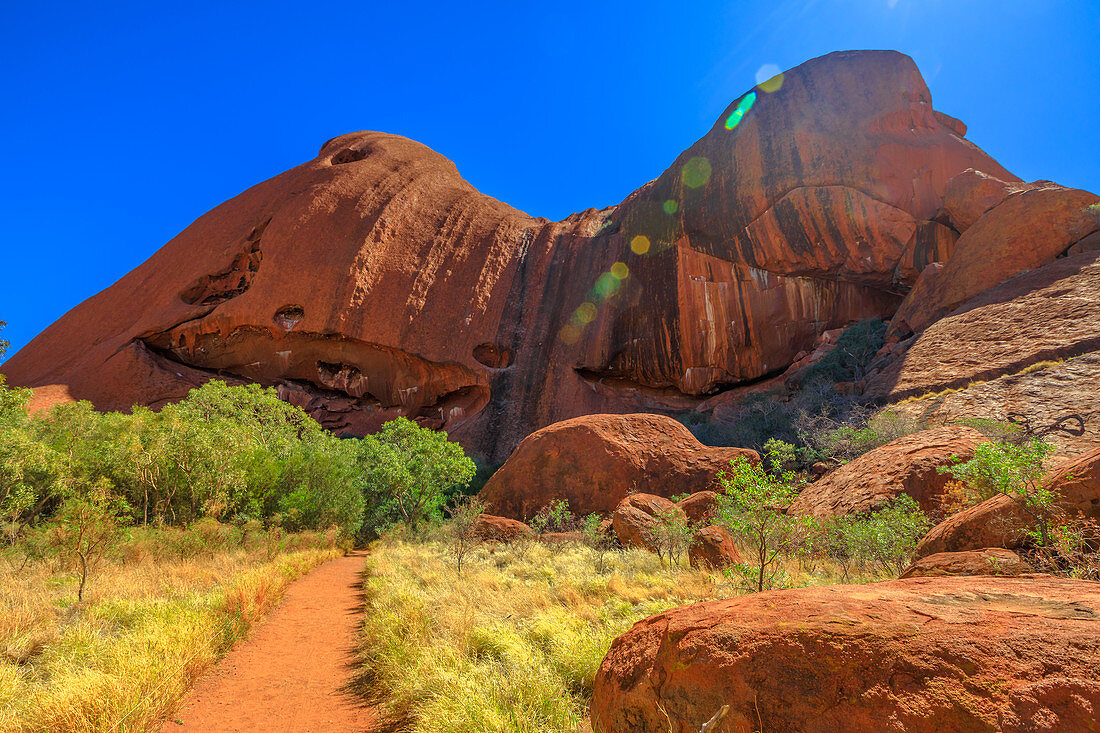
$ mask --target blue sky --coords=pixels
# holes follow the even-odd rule
[[[895,48],[913,57],[930,85],[935,107],[968,123],[969,137],[1019,176],[1100,191],[1100,13],[1095,2],[1047,0],[826,0],[791,2],[476,3],[225,2],[4,3],[0,15],[0,215],[4,276],[0,307],[12,353],[67,310],[120,278],[205,211],[256,183],[314,156],[325,139],[359,129],[384,130],[417,139],[451,158],[472,185],[531,214],[557,219],[587,207],[611,205],[657,174],[707,130],[728,103],[753,86],[758,69],[769,63],[785,69],[833,50]]]

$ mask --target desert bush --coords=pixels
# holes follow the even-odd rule
[[[768,471],[763,464],[754,465],[741,456],[730,462],[730,470],[717,473],[717,480],[721,489],[717,496],[718,522],[728,528],[740,544],[747,547],[749,560],[747,564],[753,578],[752,584],[757,592],[775,586],[784,574],[780,558],[793,550],[796,533],[796,520],[785,512],[798,494],[797,477],[791,472],[775,474]]]
[[[855,567],[864,572],[870,567],[872,571],[891,576],[900,575],[911,563],[917,546],[930,527],[931,521],[910,496],[902,493],[869,514],[835,517],[822,521],[826,551],[841,568],[846,582]]]
[[[973,504],[998,494],[1008,496],[1030,519],[1029,526],[1022,528],[1040,548],[1051,546],[1051,529],[1061,514],[1056,491],[1044,483],[1044,461],[1054,450],[1052,445],[1039,438],[1032,438],[1018,444],[999,442],[984,443],[976,447],[972,458],[965,461],[958,457],[953,457],[953,465],[941,468],[941,472],[950,474],[969,490]]]
[[[463,562],[474,547],[478,545],[481,541],[474,531],[478,517],[485,512],[486,506],[485,502],[475,497],[467,496],[458,500],[448,511],[449,519],[444,526],[449,547],[456,560],[456,570],[461,575]]]
[[[849,413],[843,421],[826,414],[805,414],[799,417],[797,429],[801,443],[805,446],[802,457],[804,464],[819,461],[840,464],[854,459],[871,450],[882,446],[898,438],[917,432],[923,428],[918,420],[910,416],[888,409],[877,412],[858,408]]]
[[[643,534],[661,562],[671,568],[677,567],[695,539],[698,529],[690,523],[684,513],[674,506],[673,508],[658,512],[651,523],[645,527]]]
[[[577,519],[570,509],[567,499],[556,499],[551,501],[539,510],[529,523],[533,530],[540,535],[550,532],[561,532],[574,531],[577,527]]]

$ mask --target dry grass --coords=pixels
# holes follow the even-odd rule
[[[382,702],[402,729],[425,733],[469,733],[487,731],[506,733],[562,733],[588,730],[587,711],[596,672],[613,639],[641,619],[684,603],[728,597],[742,592],[740,579],[681,567],[666,570],[653,554],[638,550],[600,554],[576,543],[553,548],[537,544],[528,548],[500,545],[478,547],[460,577],[441,544],[390,539],[375,543],[368,566],[367,599],[361,655],[363,692]],[[820,563],[813,573],[791,560],[785,568],[794,585],[838,583],[840,570]]]
[[[301,549],[283,554],[270,553],[270,547],[220,548],[188,557],[156,552],[156,536],[148,531],[93,574],[83,605],[75,605],[75,579],[55,560],[29,563],[21,569],[18,556],[0,557],[0,731],[141,731],[155,729],[173,710],[194,679],[208,667],[278,599],[289,582],[342,551],[333,548]]]

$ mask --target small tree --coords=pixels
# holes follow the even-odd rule
[[[85,496],[72,496],[63,503],[53,521],[51,544],[76,561],[79,571],[78,603],[82,602],[89,573],[93,571],[117,541],[121,533],[129,507],[103,484],[98,484]]]
[[[730,462],[730,470],[719,472],[717,479],[721,488],[717,499],[719,521],[750,548],[749,557],[754,576],[754,587],[761,592],[779,576],[781,555],[791,546],[795,533],[795,520],[785,512],[797,495],[797,478],[790,472],[775,474],[767,472],[762,464],[753,465],[742,456]]]
[[[545,506],[531,519],[529,525],[540,536],[549,532],[560,532],[569,531],[576,525],[576,517],[571,511],[567,500],[561,499],[553,499]]]
[[[444,526],[444,530],[451,552],[455,556],[457,572],[461,574],[463,561],[472,549],[481,543],[481,538],[476,535],[475,528],[478,517],[485,512],[487,504],[482,500],[473,496],[467,496],[458,500],[449,510],[449,520]]]
[[[654,521],[644,529],[645,537],[663,563],[671,567],[677,566],[684,554],[688,551],[697,533],[697,528],[689,522],[684,512],[677,507],[673,507],[667,510],[658,512],[654,517]]]
[[[1027,532],[1038,545],[1045,547],[1051,545],[1051,530],[1054,522],[1061,512],[1057,503],[1058,493],[1043,483],[1044,470],[1043,462],[1053,451],[1053,446],[1040,438],[1033,438],[1017,445],[1005,442],[984,443],[976,447],[972,459],[964,461],[956,456],[952,457],[954,465],[939,469],[962,482],[972,491],[975,502],[997,495],[1007,496],[1032,520]]]

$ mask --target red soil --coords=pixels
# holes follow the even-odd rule
[[[177,713],[163,725],[160,733],[266,731],[306,732],[317,731],[370,731],[375,715],[343,689],[349,680],[361,610],[360,587],[365,554],[354,554],[330,562],[290,585],[281,603],[240,643],[190,690]]]

